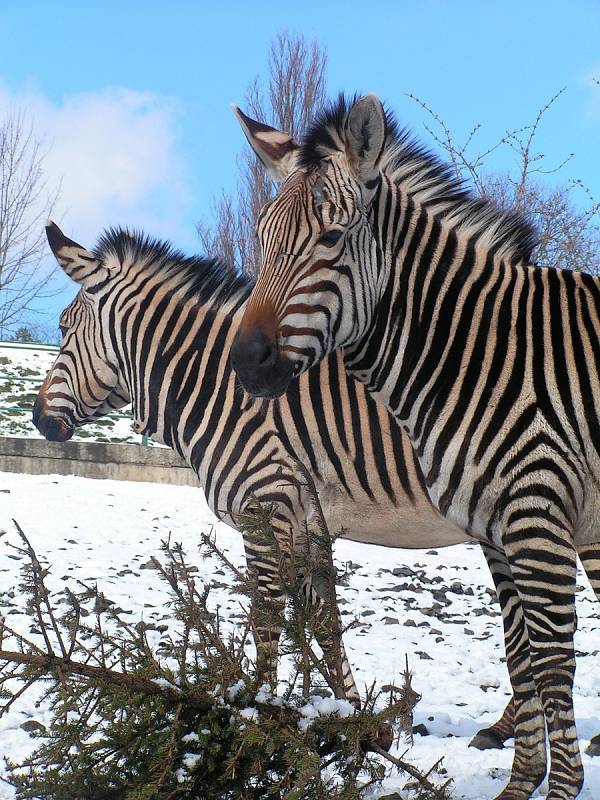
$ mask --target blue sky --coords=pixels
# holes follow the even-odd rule
[[[141,226],[153,234],[170,238],[188,253],[198,249],[195,222],[209,213],[212,195],[234,187],[237,154],[246,143],[229,108],[230,101],[242,104],[247,86],[256,74],[265,74],[270,41],[278,31],[287,30],[315,38],[328,50],[328,91],[377,92],[405,123],[426,139],[423,114],[406,93],[416,94],[437,111],[460,140],[477,123],[482,123],[481,146],[496,140],[505,131],[530,122],[541,105],[563,86],[567,89],[544,122],[537,143],[553,166],[572,152],[576,154],[560,176],[581,178],[600,199],[600,88],[592,80],[600,74],[600,4],[593,0],[497,2],[422,0],[418,2],[325,2],[205,2],[144,0],[89,2],[3,0],[0,6],[0,32],[3,44],[0,66],[0,114],[13,104],[26,107],[34,118],[37,132],[49,148],[48,181],[62,180],[63,198],[55,213],[67,233],[85,244],[92,244],[102,227],[114,224]],[[66,283],[63,295],[47,304],[53,315],[74,292]],[[496,168],[509,166],[509,152],[497,155]]]

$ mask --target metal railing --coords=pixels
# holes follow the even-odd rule
[[[25,350],[44,352],[58,352],[60,348],[56,345],[50,344],[24,343],[18,342],[0,342],[0,350],[6,349]],[[34,387],[38,392],[44,380],[37,377],[4,374],[0,363],[0,381],[7,380],[13,382],[32,383],[37,385]],[[11,405],[10,406],[2,405],[0,399],[0,413],[14,413],[31,414],[32,410],[30,406]],[[125,412],[116,411],[103,415],[103,418],[112,419],[133,419],[131,412]],[[149,437],[141,433],[141,443],[144,447],[149,445]]]
[[[40,351],[55,352],[59,352],[59,346],[55,344],[45,343],[32,343],[22,342],[0,341],[0,348],[13,349],[18,349]]]

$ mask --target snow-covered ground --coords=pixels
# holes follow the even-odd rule
[[[336,560],[348,573],[347,585],[338,588],[345,622],[356,616],[362,623],[346,634],[347,647],[359,686],[399,682],[406,655],[414,675],[413,686],[423,696],[416,710],[415,723],[425,723],[431,735],[415,737],[409,758],[423,769],[443,755],[448,774],[454,778],[455,797],[481,800],[496,796],[507,779],[513,750],[479,752],[467,747],[473,732],[498,717],[510,694],[503,654],[500,617],[489,591],[490,577],[478,547],[462,545],[435,552],[410,552],[337,541]],[[10,624],[28,633],[29,624],[23,613],[24,599],[12,593],[18,583],[20,563],[6,545],[17,540],[12,520],[16,519],[31,539],[33,546],[52,563],[51,588],[58,590],[68,581],[98,579],[107,596],[149,622],[172,623],[164,602],[167,594],[155,571],[143,568],[151,555],[159,555],[159,542],[169,534],[183,545],[205,579],[225,580],[214,560],[203,561],[198,552],[198,531],[210,529],[214,521],[200,490],[194,488],[93,480],[71,477],[0,474],[0,531],[7,532],[0,540],[0,612],[10,615]],[[579,631],[577,635],[578,664],[575,699],[578,728],[583,747],[600,729],[600,683],[598,665],[600,642],[600,610],[583,575],[578,596]],[[43,723],[47,714],[26,697],[0,723],[0,752],[20,760],[32,745],[21,724],[32,717]],[[223,524],[217,524],[218,542],[236,564],[243,564],[241,536]],[[587,781],[580,797],[590,800],[600,797],[600,760],[583,755]],[[211,595],[226,617],[237,610],[235,597],[217,586]],[[373,799],[402,789],[406,779],[391,776],[368,796]],[[12,797],[10,788],[0,783],[0,800]]]

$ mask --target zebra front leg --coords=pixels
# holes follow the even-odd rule
[[[341,619],[337,602],[333,604],[329,601],[330,591],[326,585],[327,575],[310,575],[303,580],[301,590],[308,604],[313,608],[312,625],[315,637],[323,652],[323,658],[333,679],[336,697],[346,699],[359,709],[361,705],[360,697],[346,652],[341,634]],[[374,743],[388,752],[393,740],[393,728],[389,723],[383,722],[379,724]],[[373,741],[366,740],[360,744],[365,752],[370,751]]]
[[[322,650],[325,663],[332,676],[335,687],[334,691],[337,698],[347,699],[355,705],[360,707],[360,697],[347,656],[341,634],[341,620],[337,603],[332,606],[327,600],[328,594],[325,584],[326,578],[322,576],[308,575],[302,582],[301,591],[306,601],[311,607],[313,611],[312,618],[313,632],[318,643]]]
[[[509,784],[496,800],[526,800],[542,782],[546,773],[546,743],[544,719],[532,673],[528,634],[521,602],[506,555],[502,550],[490,545],[481,545],[493,578],[502,613],[507,663],[513,691],[515,749],[511,779]]]
[[[481,750],[490,749],[502,749],[506,740],[513,737],[514,729],[514,703],[512,697],[499,720],[492,725],[479,731],[470,742],[470,746]],[[578,555],[596,597],[600,602],[600,543],[593,543],[578,549]],[[585,753],[591,756],[600,756],[600,733],[591,739]]]
[[[578,554],[596,597],[600,602],[600,544],[596,543],[587,545],[578,550]],[[586,755],[595,756],[600,755],[600,733],[591,738],[589,746],[585,749]]]
[[[572,800],[578,795],[583,783],[583,772],[575,724],[572,693],[575,668],[573,637],[576,625],[575,607],[576,555],[565,503],[548,501],[548,491],[540,475],[538,486],[544,486],[543,496],[524,496],[524,491],[515,492],[514,498],[504,510],[503,545],[521,601],[529,638],[531,665],[537,690],[544,712],[550,748],[549,790],[546,800]],[[523,797],[511,792],[511,787],[521,785],[531,773],[531,759],[524,762],[517,759],[517,752],[526,753],[528,749],[518,742],[521,734],[517,686],[515,690],[516,714],[515,737],[515,761],[510,783],[501,798]],[[529,724],[524,724],[525,746]]]
[[[275,690],[277,686],[277,670],[279,641],[283,627],[283,616],[286,598],[283,589],[279,569],[279,560],[267,543],[262,545],[244,531],[243,538],[248,572],[255,585],[256,589],[252,596],[250,609],[252,628],[256,651],[256,670],[258,682],[267,683]]]

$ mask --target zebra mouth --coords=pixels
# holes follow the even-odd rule
[[[269,399],[275,399],[280,397],[285,394],[289,384],[289,379],[286,378],[278,382],[267,386],[254,383],[244,387],[247,392],[254,397]]]
[[[243,387],[250,395],[261,398],[274,399],[282,396],[286,391],[290,382],[293,378],[293,370],[290,362],[280,364],[278,369],[272,370],[265,372],[256,371],[251,375],[238,376]]]
[[[74,428],[65,418],[49,415],[44,416],[40,416],[36,422],[36,426],[43,435],[46,440],[56,442],[65,442],[72,438],[74,432]]]

